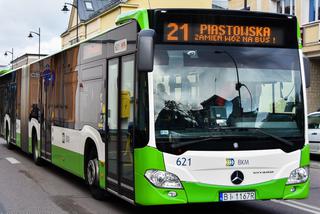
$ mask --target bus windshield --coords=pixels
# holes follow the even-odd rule
[[[245,142],[241,149],[266,149],[279,148],[287,140],[291,140],[293,144],[286,145],[293,148],[301,147],[304,142],[304,117],[301,76],[298,50],[294,49],[247,47],[189,45],[166,45],[158,44],[155,48],[155,66],[153,74],[154,98],[154,112],[156,140],[158,146],[167,151],[172,149],[169,145],[188,145],[183,147],[187,150],[227,150],[235,148],[234,141]],[[249,140],[256,142],[248,145]],[[285,140],[279,142],[277,138]],[[229,142],[233,145],[225,146]],[[264,130],[258,133],[257,130]],[[185,142],[195,142],[189,144]],[[294,142],[298,139],[299,143]]]

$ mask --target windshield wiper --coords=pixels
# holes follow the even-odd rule
[[[216,136],[214,137],[209,137],[204,139],[188,141],[180,143],[175,144],[171,144],[171,147],[174,149],[180,148],[185,146],[189,146],[190,145],[199,143],[204,142],[215,140],[220,140],[223,138],[220,136]]]
[[[264,131],[263,130],[259,128],[245,127],[244,128],[238,127],[231,127],[229,128],[220,128],[217,130],[253,130],[260,133],[270,137],[274,139],[287,145],[292,147],[295,146],[295,143],[290,141],[286,139],[275,135],[268,132]]]
[[[230,135],[218,135],[216,136],[208,136],[207,138],[188,141],[180,143],[173,144],[173,143],[170,144],[171,148],[176,149],[186,146],[187,146],[199,143],[212,141],[215,140],[220,140],[228,138],[228,139],[233,138],[237,138],[246,137],[248,136]],[[241,130],[245,131],[246,130],[253,130],[260,133],[272,138],[287,145],[291,147],[295,146],[295,143],[290,141],[286,139],[272,134],[268,132],[262,130],[258,128],[249,128],[233,127],[230,127],[226,128],[217,128],[214,130],[224,131]]]

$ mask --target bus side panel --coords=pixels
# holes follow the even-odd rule
[[[15,96],[16,101],[15,105],[16,111],[16,122],[15,120],[16,126],[16,144],[21,146],[21,130],[20,126],[21,114],[21,81],[22,81],[21,77],[22,73],[22,69],[20,69],[16,71],[16,98]]]
[[[0,121],[1,135],[5,137],[5,124],[5,117],[7,113],[7,107],[8,97],[7,86],[8,82],[7,80],[7,76],[4,76],[0,78],[0,94],[1,98],[0,103]]]
[[[29,99],[28,101],[29,91],[29,66],[26,66],[22,68],[21,81],[21,111],[20,109],[21,117],[20,123],[21,137],[21,149],[26,152],[28,152],[28,124],[29,118],[28,109]]]
[[[0,101],[0,132],[1,136],[4,136],[4,114],[5,116],[4,107],[4,100],[5,88],[3,84],[2,83],[1,78],[0,81],[0,96],[2,99]]]
[[[83,135],[81,131],[54,126],[52,126],[52,136],[53,134],[52,143],[52,163],[57,166],[62,168],[67,171],[68,171],[77,176],[84,178],[84,169],[83,165],[84,161],[84,142]]]

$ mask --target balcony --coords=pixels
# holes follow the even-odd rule
[[[303,49],[304,54],[311,58],[320,58],[320,21],[315,21],[317,22],[313,22],[303,25],[301,28],[302,35]]]

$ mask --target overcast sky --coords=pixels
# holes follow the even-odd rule
[[[14,49],[14,58],[18,57],[26,53],[38,53],[38,37],[35,35],[31,40],[27,37],[30,31],[37,31],[40,26],[41,30],[41,53],[51,54],[61,49],[61,44],[60,35],[66,30],[70,13],[64,14],[61,10],[65,2],[71,3],[73,0],[0,0],[0,57],[0,65],[7,65],[11,61],[11,57],[10,53],[6,58],[3,53],[8,50]]]

